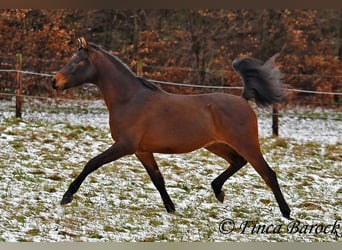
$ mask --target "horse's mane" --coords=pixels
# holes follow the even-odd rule
[[[151,82],[146,79],[145,78],[136,76],[136,74],[123,62],[117,57],[114,55],[105,50],[99,46],[95,44],[91,43],[88,44],[92,46],[92,48],[93,48],[101,52],[112,62],[117,65],[123,70],[128,72],[138,80],[143,86],[155,91],[161,90],[160,88]]]
[[[112,62],[117,65],[118,64],[121,69],[124,69],[133,75],[135,75],[131,69],[117,57],[104,49],[97,45],[92,43],[89,43],[89,46],[90,44],[92,48],[101,52]]]
[[[146,87],[152,90],[156,91],[160,91],[161,89],[156,85],[146,79],[142,77],[137,77],[138,80]]]

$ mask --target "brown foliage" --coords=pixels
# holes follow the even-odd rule
[[[224,86],[241,86],[241,79],[231,68],[232,59],[242,56],[252,56],[265,60],[276,53],[280,53],[277,63],[285,75],[284,80],[291,88],[311,90],[341,92],[342,86],[341,58],[342,54],[341,40],[342,34],[342,10],[336,10],[62,10],[25,10],[0,10],[0,65],[2,69],[15,67],[15,54],[23,53],[23,69],[38,72],[53,72],[59,69],[76,50],[76,37],[83,36],[94,42],[99,44],[119,57],[131,67],[133,71],[138,71],[138,65],[142,65],[142,75],[147,78],[171,82]],[[46,88],[50,78],[25,75],[23,78],[26,94],[47,93]],[[308,101],[320,104],[332,104],[341,102],[336,95],[314,95],[307,93],[291,93],[292,101]],[[0,90],[4,91],[14,87],[14,74],[0,73]],[[209,89],[182,88],[162,85],[169,91],[180,93],[205,92],[214,91]],[[230,92],[236,94],[240,92]]]

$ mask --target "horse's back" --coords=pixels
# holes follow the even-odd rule
[[[179,112],[178,117],[182,117],[186,116],[196,121],[203,123],[209,122],[213,119],[218,120],[222,120],[222,122],[235,123],[256,122],[256,117],[252,108],[246,100],[240,96],[232,95],[224,93],[208,93],[210,94],[188,95],[170,95],[164,99],[165,105]]]
[[[236,119],[239,120],[238,117],[240,117],[240,119],[247,118],[253,116],[254,112],[252,108],[246,100],[240,96],[233,95],[222,93],[214,93],[212,94],[204,94],[202,97],[204,102],[207,102],[213,112],[219,112],[219,113],[232,118],[232,119]]]
[[[232,95],[220,93],[215,94],[209,94],[202,97],[210,106],[210,110],[213,122],[214,122],[216,132],[218,137],[235,136],[233,137],[240,136],[240,138],[244,138],[250,136],[254,137],[258,135],[257,120],[256,115],[253,109],[248,102],[243,98],[239,96]]]

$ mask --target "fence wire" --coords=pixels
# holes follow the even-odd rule
[[[163,81],[151,79],[146,79],[149,80],[149,81],[165,85],[177,86],[182,87],[202,88],[213,89],[226,89],[233,90],[235,89],[240,90],[243,88],[241,87],[225,86],[203,85],[188,84]],[[20,70],[12,69],[0,69],[0,72],[7,72],[11,73],[15,72],[16,73],[18,72],[23,74],[36,75],[44,77],[53,77],[55,73],[41,73],[29,71]],[[335,95],[342,96],[342,92],[332,92],[318,91],[304,90],[292,88],[287,88],[286,91],[289,91],[303,93],[319,94],[326,95]],[[20,96],[27,97],[34,97],[32,96],[28,96],[22,95]],[[317,77],[323,77],[325,76],[314,75]],[[5,95],[9,95],[5,93],[0,93],[0,94]],[[335,76],[338,77],[342,77],[342,76]]]

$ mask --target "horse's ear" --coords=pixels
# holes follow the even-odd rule
[[[82,37],[78,38],[78,40],[79,44],[78,49],[86,49],[87,51],[88,47],[88,43],[84,37]]]

